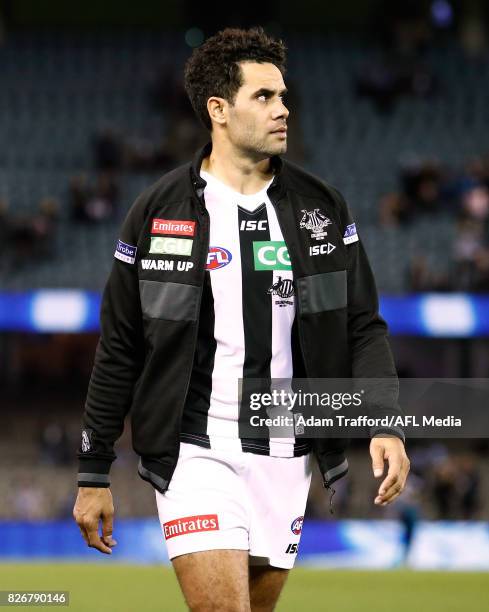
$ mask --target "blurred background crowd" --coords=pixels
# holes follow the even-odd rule
[[[100,292],[110,269],[119,224],[137,195],[165,172],[189,160],[208,137],[194,116],[183,88],[182,67],[191,50],[223,25],[262,25],[286,41],[289,51],[287,75],[290,143],[287,157],[335,185],[345,195],[370,258],[381,295],[401,295],[422,292],[489,292],[489,12],[485,2],[453,0],[409,1],[400,3],[377,1],[361,17],[343,14],[335,1],[337,20],[314,27],[314,11],[306,1],[310,21],[293,24],[291,3],[270,2],[258,9],[250,3],[250,18],[244,10],[220,23],[186,1],[181,23],[176,16],[178,3],[171,3],[166,16],[159,7],[159,27],[88,27],[83,21],[75,27],[47,27],[32,5],[29,19],[15,8],[23,3],[3,2],[0,54],[0,291],[14,292],[48,288],[77,288]],[[33,519],[70,517],[76,492],[75,477],[81,410],[97,338],[95,334],[30,334],[0,331],[2,405],[0,499],[0,518]],[[335,501],[340,517],[408,517],[442,519],[489,519],[489,447],[486,440],[437,440],[407,442],[413,468],[409,486],[397,508],[379,510],[371,504],[376,490],[365,440],[352,444],[350,476],[337,487]],[[487,377],[489,365],[488,339],[458,340],[395,337],[392,344],[400,374],[412,376],[459,376],[461,342],[476,348],[474,360],[463,368],[463,375]],[[112,470],[117,516],[154,516],[154,491],[139,479],[128,426],[118,445],[118,458]],[[327,498],[316,475],[307,512],[310,517],[330,518]]]

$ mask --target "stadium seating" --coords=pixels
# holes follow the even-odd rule
[[[107,225],[93,226],[75,225],[69,220],[68,189],[70,176],[83,170],[93,176],[92,138],[97,129],[112,125],[128,138],[149,138],[158,143],[166,128],[165,118],[149,109],[147,90],[159,66],[167,64],[179,74],[190,51],[180,34],[152,31],[62,32],[55,31],[11,32],[0,52],[2,80],[0,95],[0,197],[9,201],[11,214],[28,214],[35,211],[42,196],[55,196],[62,204],[56,257],[19,270],[0,270],[0,282],[4,289],[17,290],[41,287],[71,286],[101,289],[108,271],[120,219]],[[439,80],[439,93],[428,99],[402,98],[389,116],[380,116],[369,101],[355,97],[353,77],[376,51],[355,41],[347,42],[315,35],[305,38],[295,35],[287,37],[289,52],[289,78],[301,95],[301,122],[306,151],[305,166],[338,187],[346,196],[370,256],[380,290],[394,294],[407,290],[406,271],[411,255],[423,251],[436,265],[449,260],[455,221],[449,217],[423,218],[405,229],[379,229],[378,210],[380,196],[396,188],[399,163],[408,156],[438,158],[444,163],[461,167],[468,158],[487,149],[486,125],[489,102],[489,62],[466,60],[460,50],[451,45],[430,50],[425,60]],[[153,182],[158,174],[121,176],[121,216],[144,186]]]

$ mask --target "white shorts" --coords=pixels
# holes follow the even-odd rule
[[[163,495],[156,490],[156,499],[160,523],[170,559],[186,553],[219,549],[249,550],[249,562],[253,565],[268,565],[289,569],[293,567],[297,553],[311,477],[311,454],[291,458],[273,457],[243,452],[219,451],[181,442],[179,457],[176,468],[167,491]]]

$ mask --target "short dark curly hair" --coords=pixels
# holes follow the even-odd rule
[[[185,65],[184,75],[185,87],[191,103],[198,117],[207,129],[212,130],[212,123],[207,108],[207,101],[212,96],[222,97],[232,104],[239,89],[243,83],[243,77],[239,62],[246,61],[252,61],[260,63],[272,63],[285,75],[286,47],[282,40],[277,40],[267,35],[262,27],[256,27],[247,30],[234,28],[226,28],[208,39],[199,47],[195,49]]]

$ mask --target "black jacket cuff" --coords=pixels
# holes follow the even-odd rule
[[[88,458],[79,458],[78,477],[78,487],[110,487],[110,480],[109,473],[112,461],[104,459]]]

